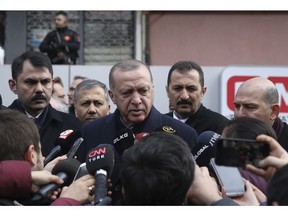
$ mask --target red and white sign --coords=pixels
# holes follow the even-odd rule
[[[236,92],[239,87],[244,81],[253,77],[259,76],[267,78],[273,82],[278,90],[279,94],[280,102],[279,100],[280,108],[280,113],[279,117],[284,121],[288,122],[288,67],[284,67],[258,66],[229,66],[224,69],[221,75],[221,114],[228,117],[228,118],[232,118],[234,114],[234,97]]]

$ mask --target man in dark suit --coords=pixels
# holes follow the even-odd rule
[[[81,129],[81,122],[74,116],[55,110],[49,103],[52,94],[53,76],[53,69],[49,58],[45,54],[40,52],[28,51],[17,57],[13,61],[11,66],[12,72],[12,79],[9,80],[9,84],[11,91],[18,95],[18,99],[14,100],[12,104],[8,108],[19,110],[20,112],[24,113],[35,122],[38,127],[40,135],[42,147],[42,155],[46,157],[55,146],[55,140],[59,137],[60,133],[68,129],[77,130]]]
[[[2,104],[2,97],[0,93],[0,110],[5,109],[7,108]]]
[[[162,131],[176,134],[186,141],[191,150],[196,143],[197,137],[198,137],[196,131],[192,128],[172,118],[160,113],[153,105],[154,95],[154,90],[152,74],[148,66],[143,62],[135,60],[127,60],[115,64],[110,71],[109,78],[109,95],[114,104],[116,104],[117,108],[114,113],[108,115],[94,120],[84,125],[82,133],[84,140],[78,151],[77,157],[81,162],[85,162],[86,154],[93,148],[100,144],[107,143],[113,145],[113,141],[119,132],[125,129],[126,130],[134,134],[138,134],[142,132],[147,132]],[[112,204],[116,204],[122,198],[120,177],[119,173],[121,152],[116,152],[115,157],[115,163],[111,178],[113,186],[112,191]],[[134,139],[131,144],[123,143],[125,145],[133,145]]]
[[[202,132],[210,130],[215,132],[221,134],[224,127],[229,120],[225,117],[218,113],[211,110],[207,108],[202,104],[202,100],[207,89],[204,85],[204,75],[201,67],[197,63],[190,61],[179,61],[173,65],[169,71],[168,76],[166,90],[169,100],[172,111],[166,114],[167,115],[179,120],[186,124],[191,126],[197,131],[198,135]]]

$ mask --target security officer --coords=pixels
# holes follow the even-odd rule
[[[67,13],[63,11],[58,11],[55,16],[55,22],[56,30],[49,32],[39,46],[39,50],[42,52],[46,52],[50,59],[52,64],[76,64],[76,60],[79,56],[77,51],[79,50],[80,46],[80,37],[78,33],[68,28],[68,17]]]

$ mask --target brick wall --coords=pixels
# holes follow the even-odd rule
[[[134,58],[134,21],[135,17],[133,11],[84,11],[83,28],[84,35],[81,39],[84,48],[83,51],[84,55],[83,57],[85,65],[106,64],[113,64],[122,59]],[[29,11],[27,14],[27,50],[39,50],[38,47],[40,42],[47,33],[55,28],[54,23],[54,19],[55,11]],[[69,27],[75,31],[80,32],[80,13],[77,11],[65,11],[68,13],[69,21]]]

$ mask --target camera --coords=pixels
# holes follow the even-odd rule
[[[250,139],[230,138],[219,138],[216,143],[216,152],[215,161],[217,165],[231,166],[234,167],[245,167],[246,164],[251,164],[257,167],[259,167],[258,165],[259,161],[263,159],[269,155],[270,151],[270,147],[268,143],[263,142],[259,142],[255,140]]]

